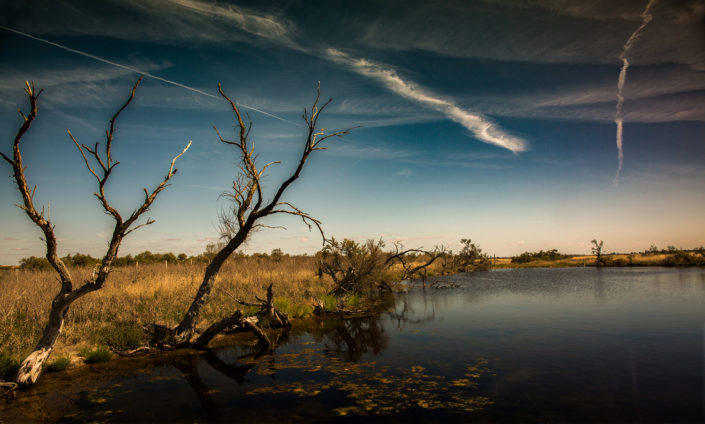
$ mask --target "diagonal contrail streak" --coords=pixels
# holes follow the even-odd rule
[[[618,184],[623,162],[623,119],[622,112],[624,100],[623,91],[626,80],[627,72],[630,64],[627,58],[627,53],[644,28],[652,21],[653,17],[650,12],[655,0],[649,0],[645,8],[641,14],[642,21],[640,25],[631,35],[626,42],[619,57],[623,61],[618,80],[617,102],[614,121],[617,126],[616,133],[616,142],[618,153],[618,167],[613,182],[614,186]]]
[[[220,99],[220,97],[181,83],[161,77],[139,69],[108,60],[92,54],[79,50],[74,49],[61,44],[37,37],[21,31],[0,25],[0,28],[13,33],[74,53],[82,56],[87,57],[106,64],[131,71],[162,82],[189,90],[215,99]],[[302,125],[291,121],[254,107],[235,102],[240,106],[293,125],[298,126]]]

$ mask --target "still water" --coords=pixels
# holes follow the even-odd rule
[[[250,338],[242,335],[226,340],[224,345],[207,352],[184,351],[144,358],[122,359],[43,377],[39,384],[11,401],[0,401],[0,422],[37,421],[169,422],[238,421],[440,421],[632,421],[704,421],[705,270],[701,268],[674,269],[660,268],[574,268],[497,270],[429,279],[424,289],[419,281],[410,283],[409,290],[389,300],[388,311],[375,318],[311,320],[280,336],[275,353],[258,356],[255,346],[232,343]],[[456,288],[430,288],[436,280]]]

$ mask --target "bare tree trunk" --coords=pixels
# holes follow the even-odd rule
[[[213,259],[206,269],[202,283],[199,288],[196,295],[184,317],[175,330],[174,335],[177,345],[183,345],[188,344],[195,333],[198,320],[202,309],[208,301],[215,282],[215,278],[226,259],[243,243],[250,228],[246,230],[241,230]]]
[[[222,215],[219,231],[226,244],[215,256],[207,266],[200,286],[189,308],[176,328],[153,335],[152,344],[166,344],[167,339],[178,347],[195,346],[205,346],[219,332],[236,322],[239,326],[248,328],[252,332],[266,345],[271,346],[271,342],[256,324],[258,318],[263,318],[262,313],[252,320],[244,319],[237,312],[213,324],[193,341],[197,333],[197,327],[201,311],[208,301],[215,283],[215,279],[223,264],[232,253],[243,244],[252,230],[269,227],[257,221],[272,215],[283,214],[299,217],[311,229],[314,225],[325,239],[320,222],[288,202],[281,200],[285,192],[300,176],[306,162],[313,152],[326,149],[320,145],[331,137],[340,137],[349,133],[351,129],[325,134],[324,130],[317,128],[318,119],[331,100],[318,107],[321,92],[319,85],[310,114],[305,110],[303,115],[307,128],[307,133],[298,164],[292,174],[281,183],[270,200],[265,201],[261,184],[267,168],[279,161],[267,163],[260,168],[256,163],[257,157],[254,152],[254,143],[248,140],[252,123],[246,125],[236,103],[227,96],[219,83],[218,88],[221,95],[230,105],[235,115],[239,130],[238,139],[233,141],[223,138],[216,128],[216,132],[221,142],[235,147],[240,157],[240,171],[233,182],[232,191],[223,195],[232,202],[232,210]],[[276,325],[287,326],[288,318],[273,307],[271,296],[264,306],[264,314]]]
[[[26,357],[21,364],[16,375],[15,382],[22,387],[34,384],[41,374],[43,366],[53,349],[57,339],[63,328],[65,317],[71,302],[66,300],[66,293],[60,292],[53,301],[49,317],[49,321],[44,330],[43,335],[31,354]]]
[[[199,336],[193,344],[194,347],[204,347],[218,334],[227,328],[236,325],[242,325],[242,312],[239,310],[233,314],[211,325],[203,332]]]

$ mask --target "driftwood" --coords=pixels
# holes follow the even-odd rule
[[[17,383],[0,381],[0,395],[2,396],[6,396],[13,397],[14,399],[15,394],[15,390],[19,387]]]
[[[273,284],[269,284],[267,290],[266,300],[255,296],[259,303],[253,303],[240,300],[229,294],[239,304],[245,306],[255,306],[261,308],[252,316],[244,316],[241,310],[237,310],[232,314],[213,323],[204,329],[197,329],[192,333],[192,337],[186,340],[177,337],[178,328],[172,328],[157,324],[150,324],[145,327],[145,331],[151,336],[150,347],[144,350],[152,349],[167,350],[175,348],[188,348],[205,349],[212,339],[219,334],[248,331],[253,334],[260,342],[264,351],[271,351],[274,345],[262,328],[271,329],[287,328],[292,325],[287,315],[274,306]],[[129,356],[132,352],[124,352]]]
[[[126,350],[122,350],[116,349],[109,345],[110,350],[117,355],[121,357],[133,357],[142,356],[153,353],[158,352],[159,350],[149,346],[143,346],[133,349]]]
[[[269,328],[279,328],[290,327],[291,323],[287,314],[279,310],[274,306],[273,299],[273,283],[270,283],[267,289],[267,295],[266,299],[262,299],[256,296],[256,299],[261,303],[251,303],[240,300],[236,301],[243,306],[253,306],[260,307],[260,311],[255,314],[261,322],[265,322],[265,326]]]

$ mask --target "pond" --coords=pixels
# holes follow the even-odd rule
[[[572,268],[500,270],[431,278],[423,288],[421,282],[410,282],[408,290],[389,299],[388,311],[375,318],[310,320],[279,336],[276,352],[259,356],[254,345],[234,342],[251,340],[246,334],[227,338],[208,352],[182,351],[147,357],[116,360],[62,373],[45,375],[36,387],[18,394],[17,400],[0,400],[0,422],[43,421],[79,422],[312,421],[532,421],[702,421],[704,417],[705,270],[701,268]]]

